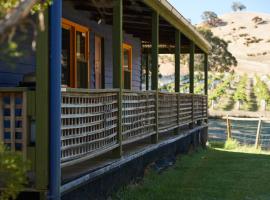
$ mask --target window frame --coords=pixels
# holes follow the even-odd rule
[[[126,71],[124,67],[124,51],[127,50],[128,52],[128,61],[130,76],[130,89],[128,90],[132,90],[132,80],[133,72],[132,59],[133,55],[132,48],[133,48],[132,45],[125,43],[123,43],[122,52],[122,74],[123,86],[124,88],[125,76],[125,71]]]
[[[76,23],[64,18],[62,18],[62,28],[71,31],[70,36],[70,75],[69,73],[70,79],[70,85],[66,86],[69,87],[74,88],[78,88],[77,79],[77,60],[76,51],[77,53],[76,46],[76,33],[78,32],[85,33],[85,56],[87,63],[87,72],[88,70],[87,77],[87,88],[91,87],[90,86],[90,79],[91,75],[90,64],[90,51],[89,53],[90,47],[90,39],[89,41],[90,30],[89,28]]]

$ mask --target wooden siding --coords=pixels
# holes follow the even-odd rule
[[[32,73],[35,71],[35,50],[32,46],[32,43],[35,38],[35,35],[32,26],[27,26],[26,29],[29,30],[27,33],[23,33],[19,31],[17,31],[17,35],[20,35],[20,37],[16,37],[16,35],[14,37],[14,41],[17,42],[18,46],[18,51],[22,53],[23,53],[23,55],[19,57],[15,57],[7,56],[7,54],[3,54],[2,48],[6,48],[5,47],[2,43],[0,50],[0,87],[15,86],[17,86],[22,79],[25,74]],[[33,16],[31,20],[35,20]]]
[[[113,72],[112,71],[113,67],[112,48],[112,27],[108,25],[103,25],[105,24],[98,25],[97,22],[89,20],[89,12],[86,12],[75,10],[69,2],[63,2],[63,17],[70,20],[82,25],[89,27],[90,31],[90,58],[91,76],[91,80],[90,87],[93,88],[95,87],[94,63],[94,57],[95,59],[94,53],[95,47],[94,38],[95,34],[97,34],[102,37],[103,37],[104,41],[104,62],[105,88],[112,88],[112,82],[113,78],[112,76]],[[124,34],[123,42],[132,45],[133,50],[132,67],[133,65],[132,78],[132,90],[140,90],[141,70],[141,40],[132,36],[131,34]]]

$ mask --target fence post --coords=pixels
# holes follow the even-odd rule
[[[227,138],[228,140],[231,139],[232,136],[231,131],[231,122],[228,115],[227,116]]]
[[[3,100],[1,92],[0,95],[0,143],[1,141],[4,142],[4,117],[3,104]]]
[[[156,98],[155,107],[155,120],[156,130],[156,134],[152,135],[151,138],[151,142],[153,143],[157,143],[158,141],[159,136],[158,131],[159,131],[158,124],[158,115],[159,99],[159,92],[160,91],[156,90],[156,95],[154,96],[156,96],[155,100]]]
[[[192,94],[191,99],[192,106],[191,109],[191,121],[192,121],[190,125],[189,126],[190,129],[193,129],[194,127],[194,94]]]
[[[258,122],[258,126],[257,131],[255,144],[255,148],[258,149],[259,145],[260,136],[261,130],[261,124],[262,122],[261,117]]]

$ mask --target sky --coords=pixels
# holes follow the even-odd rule
[[[227,13],[232,12],[231,7],[232,3],[236,0],[168,0],[184,17],[191,20],[192,24],[196,24],[201,22],[201,16],[204,11],[213,11],[219,15],[221,15]],[[269,13],[270,15],[270,0],[240,0],[240,2],[244,4],[247,8],[246,12],[247,11],[254,12],[258,12]]]

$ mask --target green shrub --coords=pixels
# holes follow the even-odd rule
[[[236,140],[232,139],[228,139],[225,143],[224,148],[226,150],[230,150],[237,149],[239,146],[239,142]]]
[[[0,200],[5,200],[16,199],[16,198],[20,191],[22,191],[24,187],[27,182],[27,172],[29,169],[29,163],[23,159],[23,157],[21,153],[13,152],[9,151],[0,141],[0,188],[4,188],[4,190],[0,191]]]

